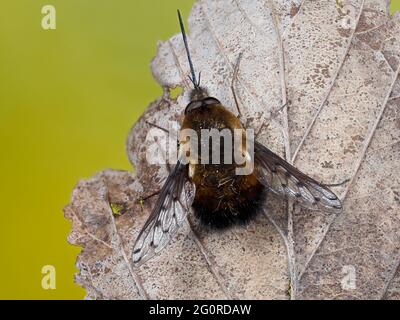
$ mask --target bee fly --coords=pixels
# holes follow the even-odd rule
[[[258,142],[254,141],[254,156],[247,154],[245,143],[239,145],[247,160],[254,162],[254,170],[248,175],[237,175],[235,169],[242,166],[236,163],[202,164],[201,158],[198,163],[189,157],[188,161],[183,161],[185,147],[192,142],[180,134],[179,143],[178,161],[170,173],[160,191],[156,204],[136,240],[133,251],[133,259],[135,263],[144,262],[162,250],[179,228],[185,222],[188,209],[192,206],[195,216],[205,225],[221,229],[234,224],[246,223],[258,212],[265,201],[267,192],[270,191],[279,195],[288,197],[304,207],[326,211],[340,212],[342,208],[341,202],[336,195],[325,186],[301,172],[283,159]],[[202,129],[218,129],[241,130],[245,137],[245,129],[238,118],[221,104],[219,100],[208,95],[205,88],[200,87],[200,83],[197,79],[191,58],[182,18],[178,9],[179,21],[191,73],[190,79],[194,87],[191,93],[191,101],[185,108],[181,134],[184,129],[192,129],[200,136]],[[221,145],[222,149],[226,146]]]

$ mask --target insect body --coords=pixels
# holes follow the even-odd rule
[[[191,70],[191,80],[194,86],[191,96],[191,101],[185,109],[185,116],[181,129],[178,161],[166,180],[151,214],[140,232],[133,249],[133,262],[142,263],[163,249],[185,220],[190,206],[201,222],[211,227],[222,228],[235,224],[249,221],[261,208],[269,191],[292,199],[304,207],[326,211],[340,212],[342,208],[340,201],[335,194],[325,186],[301,172],[264,146],[257,142],[248,140],[244,128],[239,119],[215,98],[208,95],[206,90],[202,88],[196,78],[181,17],[178,11],[183,38]],[[224,142],[220,144],[220,163],[204,163],[204,154],[200,152],[201,145],[193,147],[193,142],[182,133],[187,129],[193,130],[199,137],[206,130],[218,130],[239,131],[241,138],[238,144]],[[226,153],[233,153],[237,151],[244,156],[245,162],[240,164],[236,162],[223,162]],[[237,174],[237,169],[244,166],[250,161],[255,168],[248,174]],[[254,153],[250,155],[248,147],[249,142],[254,144]],[[187,146],[191,146],[190,150],[195,152],[186,153]],[[213,144],[208,152],[213,152]]]
[[[195,186],[195,197],[192,206],[196,215],[203,223],[212,227],[221,228],[226,227],[233,223],[248,221],[257,211],[258,207],[262,204],[266,194],[265,188],[257,179],[255,172],[245,175],[238,175],[236,169],[242,165],[233,161],[224,162],[226,152],[230,152],[230,159],[234,158],[234,149],[233,133],[227,139],[233,138],[229,141],[218,141],[221,145],[206,145],[206,149],[210,147],[208,159],[196,159],[192,162],[189,158],[188,178]],[[241,154],[246,156],[245,133],[244,128],[238,118],[224,107],[217,99],[206,96],[205,91],[200,91],[205,97],[199,100],[192,101],[187,107],[181,133],[186,129],[193,129],[200,138],[203,132],[209,130],[229,130],[228,132],[238,131],[243,138],[237,147],[241,149]],[[203,161],[212,158],[212,148],[216,147],[220,149],[220,156],[216,164],[212,161]],[[180,145],[184,147],[187,142],[181,137]],[[247,154],[247,159],[251,162],[251,157]],[[200,147],[196,155],[200,153]]]

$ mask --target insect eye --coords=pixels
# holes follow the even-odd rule
[[[190,102],[187,106],[185,110],[185,114],[194,110],[195,109],[196,109],[202,106],[202,101],[194,101]]]
[[[220,104],[220,101],[217,99],[212,97],[208,97],[204,99],[203,102],[206,105]]]

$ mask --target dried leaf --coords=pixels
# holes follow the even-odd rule
[[[235,227],[224,232],[208,231],[193,219],[159,255],[139,268],[134,267],[130,258],[135,238],[152,209],[156,197],[140,200],[159,189],[168,174],[168,166],[149,164],[148,160],[161,157],[158,153],[149,154],[149,143],[156,141],[161,151],[165,147],[164,130],[176,134],[182,117],[182,112],[189,100],[188,66],[181,37],[177,35],[159,45],[158,53],[152,63],[153,76],[164,89],[164,95],[149,106],[128,137],[127,153],[136,170],[135,176],[128,172],[108,170],[78,184],[64,213],[74,224],[68,241],[84,248],[78,258],[77,281],[88,290],[88,298],[115,299],[170,299],[233,298],[278,299],[399,298],[400,224],[400,169],[398,161],[400,154],[400,78],[400,15],[389,16],[387,2],[378,0],[333,1],[329,0],[302,1],[296,0],[245,1],[235,0],[201,0],[194,5],[189,20],[189,41],[196,69],[202,72],[202,85],[232,111],[237,112],[230,87],[234,68],[240,53],[242,57],[235,89],[239,99],[241,114],[247,125],[256,131],[258,140],[305,172],[323,183],[332,183],[350,179],[347,183],[334,189],[344,202],[344,212],[336,215],[288,207],[286,202],[272,196],[268,199],[264,212],[246,227]],[[183,87],[183,94],[174,99],[169,96],[170,88]]]

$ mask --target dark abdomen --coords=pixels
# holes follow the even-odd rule
[[[266,196],[266,191],[263,185],[258,182],[254,174],[246,176],[235,174],[235,164],[230,165],[196,165],[195,173],[192,179],[196,186],[196,194],[193,206],[196,217],[204,224],[216,228],[224,228],[230,225],[247,223],[253,216],[259,212]]]

